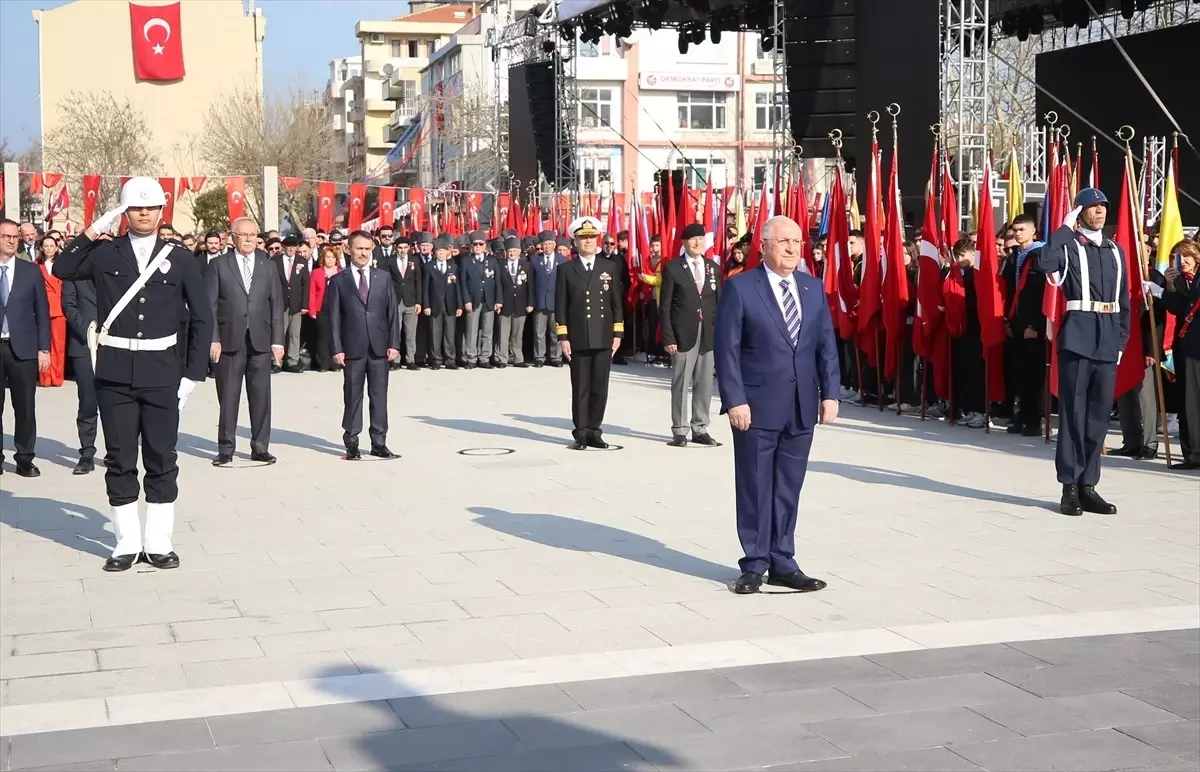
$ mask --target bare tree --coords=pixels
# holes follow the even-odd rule
[[[261,222],[262,170],[264,166],[277,166],[281,176],[298,177],[310,180],[329,179],[337,174],[332,160],[336,136],[331,115],[317,95],[294,89],[285,94],[262,101],[254,89],[240,89],[210,108],[204,122],[203,134],[199,144],[201,155],[214,170],[222,174],[245,176],[249,193],[246,200],[247,212]],[[280,202],[295,224],[304,220],[300,213],[307,210],[314,191],[312,182],[289,191],[281,185],[279,190]]]
[[[459,180],[467,190],[484,190],[496,184],[497,164],[497,140],[501,131],[506,130],[507,122],[506,106],[498,104],[497,97],[480,84],[471,84],[455,95],[440,94],[424,95],[419,102],[419,112],[430,127],[422,139],[434,161],[432,166],[433,182],[438,184]]]
[[[46,170],[70,175],[97,174],[109,176],[151,174],[157,170],[159,159],[152,145],[152,135],[144,115],[128,98],[119,99],[107,91],[72,92],[56,105],[57,121],[53,129],[44,135],[44,162]],[[107,201],[116,201],[117,185],[104,185],[101,196]]]

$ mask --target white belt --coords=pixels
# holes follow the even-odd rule
[[[177,334],[159,338],[149,339],[140,339],[120,337],[102,333],[98,336],[98,345],[130,351],[164,351],[174,346],[177,341]]]
[[[1066,301],[1065,307],[1067,311],[1082,311],[1086,312],[1110,314],[1119,312],[1119,304],[1114,302],[1082,301],[1073,301]]]

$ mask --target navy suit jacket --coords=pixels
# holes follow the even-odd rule
[[[21,360],[35,359],[39,351],[50,351],[50,325],[49,308],[44,276],[39,265],[20,259],[11,259],[7,264],[7,277],[9,285],[9,296],[4,310],[10,337],[10,345],[14,357]]]
[[[832,318],[820,280],[798,271],[792,274],[800,295],[802,321],[797,345],[793,348],[785,322],[763,267],[736,275],[725,282],[715,319],[715,364],[723,414],[733,407],[748,405],[751,412],[751,428],[780,431],[798,414],[799,429],[811,429],[818,421],[820,400],[837,399],[840,391],[840,371]]]
[[[399,349],[400,333],[397,304],[390,275],[384,269],[370,268],[367,303],[362,301],[356,280],[358,268],[334,274],[329,281],[326,301],[329,305],[329,314],[331,333],[331,354],[344,353],[347,359],[358,359],[369,355],[377,358],[386,357],[388,349]]]
[[[532,265],[533,281],[533,294],[530,305],[534,306],[535,310],[548,311],[554,311],[556,302],[556,279],[558,267],[567,262],[566,258],[556,252],[551,256],[550,267],[546,267],[545,255],[538,253],[529,258]]]

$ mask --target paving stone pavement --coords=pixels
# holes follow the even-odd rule
[[[732,596],[725,584],[736,575],[731,448],[725,421],[712,427],[723,448],[669,448],[667,371],[639,366],[615,369],[606,430],[620,451],[569,452],[569,379],[565,369],[397,373],[391,378],[391,446],[403,459],[340,462],[340,375],[277,375],[274,380],[273,467],[214,469],[216,402],[211,382],[201,386],[183,414],[176,541],[182,569],[109,575],[99,569],[112,544],[101,474],[74,478],[74,387],[38,392],[40,479],[0,476],[0,718],[23,716],[22,731],[161,720],[160,692],[205,698],[228,712],[323,704],[318,689],[295,681],[409,671],[473,675],[429,694],[513,684],[472,666],[603,654],[627,675],[904,649],[1196,626],[1200,593],[1200,480],[1154,464],[1107,457],[1101,490],[1122,509],[1118,517],[1060,517],[1051,451],[1039,441],[980,432],[844,404],[839,424],[818,430],[797,531],[797,556],[804,570],[829,581],[829,589],[813,595]],[[1049,671],[1034,666],[1015,687],[1065,699],[1096,673],[1075,663]],[[1111,689],[1170,693],[1170,678],[1134,679],[1108,672]],[[896,667],[910,677],[938,677],[950,662],[919,658]],[[884,712],[908,698],[880,686],[862,702]],[[376,679],[352,699],[394,695]],[[567,680],[544,667],[530,684]],[[871,631],[875,642],[847,649],[846,642]],[[960,691],[984,687],[960,679]]]
[[[283,710],[0,738],[0,770],[299,771],[433,770],[467,772],[603,772],[609,770],[910,770],[914,772],[1015,771],[1196,770],[1200,758],[1200,629],[955,648],[645,676]],[[1169,678],[1192,693],[1187,704],[1112,686],[1117,673],[1139,673],[1144,680]],[[1028,673],[1065,671],[1086,664],[1092,677],[1077,681],[1069,696],[1053,696],[1026,685]]]

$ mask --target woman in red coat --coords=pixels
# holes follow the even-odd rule
[[[51,329],[50,367],[39,374],[39,385],[59,387],[64,383],[64,374],[67,324],[62,305],[62,281],[52,275],[54,260],[60,249],[58,242],[51,234],[43,237],[39,243],[39,254],[37,261],[42,271],[49,305]]]
[[[316,323],[315,350],[312,354],[313,369],[318,372],[325,372],[333,369],[330,347],[330,334],[329,321],[325,308],[324,300],[330,278],[339,272],[338,261],[338,249],[332,246],[326,246],[321,249],[320,257],[310,276],[310,295],[308,305],[308,314]]]

